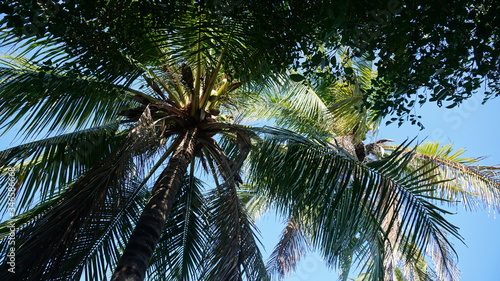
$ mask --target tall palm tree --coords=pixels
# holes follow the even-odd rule
[[[37,137],[46,132],[48,136],[0,152],[1,179],[7,188],[8,167],[16,170],[17,217],[2,224],[2,238],[0,250],[5,255],[9,249],[8,224],[14,222],[16,230],[16,275],[9,275],[5,258],[2,264],[2,280],[59,280],[78,279],[84,274],[89,279],[102,280],[105,274],[114,268],[112,280],[143,280],[146,275],[159,280],[187,280],[199,278],[210,280],[265,280],[267,276],[254,232],[254,227],[239,199],[237,187],[241,181],[239,170],[250,149],[251,133],[244,127],[226,121],[230,119],[231,100],[242,84],[234,78],[235,72],[222,72],[236,66],[232,61],[237,53],[248,49],[231,33],[216,32],[199,17],[184,23],[196,26],[196,33],[163,34],[159,32],[145,36],[141,42],[144,52],[137,59],[125,56],[129,70],[118,73],[87,69],[77,72],[66,64],[55,64],[47,60],[73,61],[57,47],[38,48],[40,42],[50,42],[50,37],[27,43],[18,49],[33,57],[26,59],[20,56],[3,58],[0,70],[0,117],[5,132],[22,122],[21,132],[27,137]],[[200,167],[215,177],[216,189],[205,194],[194,172]],[[8,207],[8,189],[3,188],[1,205],[4,210]],[[15,40],[11,35],[5,34],[4,38]],[[172,42],[183,42],[180,48]]]
[[[280,279],[293,270],[309,245],[320,251],[328,265],[339,268],[343,280],[347,280],[352,265],[363,265],[358,280],[456,280],[458,273],[454,260],[454,251],[448,236],[454,236],[461,241],[457,228],[445,220],[446,210],[435,203],[447,203],[454,205],[464,202],[466,208],[474,209],[480,206],[499,208],[500,180],[494,172],[499,168],[474,166],[480,158],[461,158],[462,150],[454,152],[450,145],[442,147],[437,144],[424,144],[413,147],[408,143],[398,146],[387,145],[391,140],[385,139],[366,144],[367,133],[377,131],[379,121],[376,113],[366,109],[362,96],[374,87],[370,82],[374,74],[369,61],[353,61],[341,53],[341,64],[351,69],[343,79],[322,81],[315,83],[287,81],[258,95],[246,113],[253,118],[267,118],[280,126],[299,133],[275,130],[258,145],[249,165],[250,181],[256,195],[248,204],[253,213],[272,208],[287,219],[285,230],[268,263],[269,273]],[[434,266],[430,266],[426,257],[430,257]]]

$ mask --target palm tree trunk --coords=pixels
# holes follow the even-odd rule
[[[339,147],[345,152],[351,155],[354,159],[359,160],[357,156],[356,149],[354,144],[354,140],[352,135],[348,135],[346,136],[336,137],[332,143]]]
[[[140,281],[144,280],[145,274],[154,251],[159,240],[167,218],[176,195],[181,185],[183,177],[187,170],[194,152],[195,140],[195,131],[189,130],[184,133],[181,141],[171,157],[166,168],[162,173],[154,185],[151,197],[145,207],[133,232],[111,279],[113,281]]]

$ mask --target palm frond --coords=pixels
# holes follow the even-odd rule
[[[428,167],[436,167],[439,174],[436,180],[450,180],[437,186],[438,187],[432,195],[449,200],[458,201],[463,201],[465,208],[472,210],[482,207],[485,208],[492,207],[499,211],[500,205],[499,197],[500,195],[500,179],[498,173],[498,167],[489,167],[477,165],[483,158],[475,158],[463,157],[465,149],[454,150],[451,144],[442,146],[438,142],[434,143],[427,143],[416,146],[414,154],[414,166],[418,167],[428,162],[432,164]],[[388,147],[391,151],[394,148]]]
[[[100,224],[86,229],[87,234],[78,234],[82,237],[88,236],[90,239],[80,239],[78,247],[73,248],[71,255],[67,258],[66,263],[69,264],[68,271],[68,278],[78,280],[81,276],[85,276],[85,280],[95,280],[95,281],[107,279],[105,274],[109,273],[112,267],[118,260],[128,238],[131,234],[136,221],[149,195],[143,181],[132,181],[127,191],[117,204],[119,206],[103,207],[103,213],[107,214],[100,219]]]
[[[12,53],[28,57],[31,62],[42,62],[48,65],[57,65],[74,73],[84,73],[93,75],[109,81],[120,81],[128,85],[131,79],[135,79],[139,71],[137,65],[138,58],[151,60],[151,56],[157,56],[148,36],[141,36],[127,42],[123,40],[119,44],[116,40],[121,35],[107,33],[102,29],[109,29],[109,25],[98,23],[94,20],[84,20],[79,16],[66,14],[66,19],[61,15],[66,13],[59,10],[59,17],[52,17],[53,22],[65,27],[71,26],[73,29],[61,37],[50,33],[46,33],[30,36],[34,34],[18,34],[15,29],[4,25],[0,27],[0,40],[4,46],[9,46]],[[135,30],[130,28],[127,32],[132,37],[132,30],[137,33],[140,29],[136,26]],[[58,4],[53,3],[59,9]],[[122,39],[125,34],[121,33]],[[140,44],[142,48],[138,48]]]
[[[61,198],[61,194],[63,194],[63,190],[59,194],[55,195],[51,198],[45,200],[45,202],[40,202],[35,206],[27,211],[1,223],[0,226],[0,240],[4,239],[10,234],[11,230],[20,229],[36,220],[39,216],[47,212],[51,208],[57,204]],[[1,251],[5,251],[5,244],[1,244]],[[12,225],[15,228],[11,229]]]
[[[35,141],[0,151],[0,183],[4,187],[1,192],[0,209],[6,205],[8,176],[4,172],[9,168],[14,168],[16,180],[16,195],[18,199],[17,210],[21,212],[30,206],[31,202],[36,198],[42,201],[58,193],[57,187],[62,187],[71,182],[117,148],[125,140],[126,132],[119,132],[119,123],[113,123],[106,125]]]
[[[327,137],[352,135],[356,144],[364,139],[368,131],[377,129],[380,119],[375,117],[365,104],[364,99],[366,92],[374,89],[370,82],[376,74],[372,69],[371,62],[363,60],[359,61],[354,61],[349,58],[341,56],[344,64],[354,70],[349,79],[345,78],[323,85],[331,81],[318,81],[319,85],[313,87],[308,81],[294,82],[287,77],[282,77],[280,82],[271,87],[256,89],[254,95],[249,95],[253,100],[245,110],[248,116],[258,119],[263,118],[274,121],[276,125],[303,134],[315,133]]]
[[[435,189],[434,184],[424,184],[425,180],[433,177],[432,171],[420,169],[409,175],[401,173],[409,164],[413,154],[404,152],[404,148],[400,148],[387,158],[366,164],[357,161],[334,145],[326,142],[320,138],[310,139],[282,130],[270,130],[271,136],[259,145],[258,153],[251,153],[253,165],[251,172],[253,184],[266,189],[270,198],[276,202],[279,212],[291,214],[299,214],[308,221],[313,222],[305,227],[311,227],[310,234],[314,246],[321,248],[328,263],[335,264],[340,250],[350,243],[350,237],[359,237],[361,242],[369,243],[376,237],[372,232],[382,228],[374,228],[371,215],[380,223],[386,219],[391,222],[385,232],[396,226],[394,222],[398,216],[402,216],[402,224],[397,230],[396,241],[407,235],[420,251],[433,242],[443,253],[448,251],[450,244],[444,233],[460,238],[455,227],[444,219],[443,215],[450,213],[428,202],[427,191]],[[452,271],[446,262],[448,257],[443,254],[442,269]],[[405,248],[402,252],[412,252],[414,248]]]
[[[239,196],[244,204],[248,214],[254,219],[258,219],[259,218],[266,213],[272,209],[272,203],[262,192],[258,192],[256,187],[251,185],[248,183],[243,183],[238,189],[240,193]]]
[[[209,153],[207,159],[213,158],[217,165],[220,177],[225,181],[208,194],[207,199],[209,203],[211,239],[204,259],[208,261],[201,276],[202,280],[243,280],[243,275],[248,280],[269,280],[263,259],[258,246],[258,241],[255,234],[256,229],[254,223],[248,215],[239,197],[237,186],[241,181],[239,174],[244,159],[249,151],[250,139],[243,131],[236,130],[235,143],[227,142],[225,146],[233,151],[234,155],[227,155],[215,142],[211,143],[206,141],[201,142]]]
[[[49,280],[60,278],[67,275],[66,270],[71,270],[74,261],[71,257],[73,249],[77,249],[80,241],[83,247],[92,246],[93,242],[101,221],[105,222],[110,210],[104,207],[107,206],[115,210],[119,202],[125,200],[127,181],[133,173],[132,158],[121,155],[118,150],[104,159],[76,181],[64,194],[64,195],[57,203],[36,219],[35,223],[28,225],[17,231],[17,242],[20,246],[15,250],[19,257],[16,264],[18,274],[22,274],[18,279],[25,278]]]
[[[105,204],[101,206],[99,218],[85,223],[86,227],[79,230],[75,235],[76,240],[71,250],[65,253],[64,260],[57,261],[57,259],[49,261],[56,264],[60,268],[48,270],[45,280],[78,279],[82,276],[86,276],[86,280],[103,280],[110,267],[119,259],[120,251],[131,232],[138,213],[146,201],[145,193],[147,189],[138,181],[132,180],[126,190],[123,197],[112,199],[107,199]],[[2,226],[7,226],[12,223],[16,226],[17,238],[21,241],[19,250],[24,253],[30,243],[28,233],[40,223],[49,228],[56,227],[56,230],[45,230],[52,233],[63,230],[46,221],[64,200],[68,200],[70,189],[68,189],[48,201],[2,224]],[[5,252],[9,246],[5,237],[6,233],[2,231],[2,241],[1,252]],[[19,277],[21,281],[30,276],[26,271],[21,271]],[[53,252],[54,247],[47,250]]]
[[[289,274],[294,271],[301,258],[305,255],[307,243],[305,235],[299,224],[295,222],[293,218],[290,218],[284,230],[278,243],[270,256],[266,266],[268,273],[275,276],[280,280],[282,280]]]
[[[116,261],[124,241],[115,227],[123,227],[123,235],[130,235],[133,226],[131,218],[125,209],[138,204],[130,204],[131,200],[135,200],[139,190],[145,183],[138,185],[133,183],[134,176],[137,172],[137,166],[134,162],[134,158],[141,155],[152,156],[162,138],[155,137],[155,143],[151,143],[152,135],[157,135],[147,110],[141,117],[138,123],[119,146],[78,178],[63,194],[59,200],[49,207],[30,224],[25,225],[17,232],[20,247],[15,251],[24,257],[18,259],[18,272],[22,278],[51,280],[60,278],[65,279],[82,274],[84,267],[87,274],[92,275],[92,271],[96,270],[101,274],[105,274],[110,260]],[[143,156],[138,163],[146,166],[146,160]],[[133,217],[137,217],[138,209],[134,206]],[[146,145],[151,150],[143,150]]]
[[[212,231],[212,239],[209,245],[209,255],[205,258],[209,261],[202,275],[203,280],[243,280],[243,275],[248,280],[269,280],[266,270],[262,255],[258,246],[258,241],[255,234],[256,228],[253,221],[248,216],[238,197],[238,193],[235,187],[227,184],[223,184],[207,196],[210,203],[209,208],[212,215],[211,219]]]
[[[203,186],[200,180],[195,178],[185,177],[181,189],[176,198],[157,247],[152,258],[148,272],[148,280],[198,280],[203,263],[203,253],[210,238],[209,233],[208,218],[210,214],[207,210],[206,200],[201,192]]]
[[[273,120],[279,126],[301,133],[310,133],[312,128],[317,134],[321,134],[327,136],[331,135],[333,127],[328,109],[317,92],[310,85],[303,82],[294,82],[283,76],[281,83],[273,85],[273,87],[265,87],[255,94],[254,101],[244,108],[244,113],[248,118]]]
[[[363,266],[355,281],[366,280],[409,280],[422,281],[441,280],[436,277],[435,271],[427,261],[430,260],[435,263],[439,267],[442,262],[442,257],[429,250],[433,247],[428,246],[423,253],[413,244],[411,244],[409,237],[404,236],[398,241],[394,241],[394,236],[401,225],[400,216],[392,229],[387,229],[387,221],[381,223],[372,216],[372,222],[375,229],[381,230],[374,232],[375,238],[375,243],[370,243],[358,244],[358,239],[354,238],[351,249],[353,255],[358,257],[358,262],[363,263]],[[352,264],[352,260],[347,260],[345,265],[348,269]],[[453,277],[458,277],[458,273],[454,273]],[[454,262],[453,257],[447,261]],[[345,281],[348,275],[343,275]],[[343,274],[349,272],[343,270]],[[368,219],[371,214],[367,214]],[[410,251],[404,249],[414,249]],[[428,256],[426,261],[425,254]]]
[[[36,136],[43,132],[66,131],[104,125],[117,121],[118,113],[124,109],[136,104],[127,88],[97,79],[66,72],[46,66],[36,65],[20,58],[11,58],[7,61],[3,60],[0,69],[0,122],[3,124],[1,128],[4,133],[13,128],[13,126],[21,122],[23,123],[19,132],[26,137]]]
[[[372,62],[368,60],[353,60],[347,56],[345,49],[339,55],[344,66],[352,70],[353,73],[342,79],[335,81],[330,89],[331,93],[329,97],[330,101],[328,108],[332,116],[333,121],[335,125],[335,132],[340,135],[344,135],[353,134],[356,143],[364,139],[369,130],[377,130],[380,119],[373,114],[372,110],[369,110],[364,102],[364,97],[368,91],[375,89],[371,83],[376,74],[373,70]]]

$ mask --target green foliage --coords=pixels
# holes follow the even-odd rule
[[[342,279],[347,280],[351,267],[362,264],[360,280],[381,280],[389,274],[412,280],[432,280],[439,277],[454,281],[458,276],[453,248],[448,239],[449,234],[458,236],[456,228],[445,220],[450,213],[439,205],[447,204],[454,207],[463,202],[467,208],[498,207],[498,168],[474,166],[481,158],[462,158],[463,150],[454,152],[450,145],[442,147],[433,143],[417,145],[413,148],[386,145],[390,140],[380,140],[373,143],[363,143],[369,132],[378,129],[377,114],[363,103],[363,94],[374,88],[370,83],[374,74],[369,61],[358,61],[343,57],[343,64],[352,66],[352,74],[325,87],[325,80],[295,82],[285,79],[273,88],[261,90],[244,112],[255,118],[265,118],[293,131],[263,130],[266,140],[257,144],[257,148],[250,161],[249,170],[255,195],[248,205],[257,216],[269,209],[275,209],[287,219],[292,217],[313,247],[321,252],[329,265],[340,270]],[[269,262],[271,271],[279,280],[292,270],[300,259],[303,246],[285,232]],[[397,186],[408,191],[409,197],[393,195],[387,189]],[[359,196],[386,196],[393,199],[374,198],[356,201],[356,190]],[[426,214],[435,225],[419,229],[424,224]],[[414,204],[427,210],[419,212],[411,209]],[[403,199],[412,197],[420,199],[409,199],[406,206]]]
[[[70,72],[44,65],[34,64],[27,59],[8,57],[1,61],[0,72],[0,99],[1,115],[0,120],[2,133],[4,133],[20,122],[23,124],[20,129],[25,137],[38,136],[44,129],[46,132],[67,131],[106,124],[115,121],[117,113],[135,103],[131,96],[126,95],[124,89],[112,83],[105,82],[95,78],[76,75]]]
[[[7,187],[8,179],[7,169],[14,168],[18,191],[16,195],[19,200],[17,204],[18,212],[27,209],[35,198],[39,197],[40,202],[59,193],[60,189],[75,180],[77,176],[87,171],[101,160],[100,156],[105,157],[117,148],[124,140],[125,134],[117,131],[119,123],[112,123],[107,125],[57,136],[25,144],[0,151],[0,183]],[[8,201],[7,189],[3,189],[1,193],[2,198],[0,205],[4,209]]]
[[[458,203],[463,204],[466,209],[473,210],[480,208],[493,208],[498,210],[499,206],[500,179],[498,173],[499,167],[493,166],[480,166],[479,162],[484,158],[480,157],[476,158],[462,157],[465,152],[465,149],[454,150],[451,144],[442,146],[438,143],[425,143],[415,147],[414,156],[415,156],[414,167],[417,167],[424,163],[430,162],[436,168],[439,173],[434,180],[437,181],[449,180],[439,185],[433,194],[434,196],[448,200],[454,205]],[[394,147],[387,146],[390,152]]]
[[[258,119],[263,118],[271,120],[281,127],[306,135],[312,133],[321,135],[326,138],[352,135],[356,144],[365,139],[368,132],[377,130],[380,118],[363,100],[365,95],[374,88],[371,84],[371,79],[377,75],[372,69],[372,62],[364,60],[354,60],[345,56],[345,51],[339,54],[340,63],[350,66],[353,71],[351,75],[333,81],[329,78],[319,78],[315,80],[296,82],[291,79],[284,77],[272,87],[257,89],[250,103],[240,105],[245,116]]]
[[[30,276],[34,278],[46,280],[61,278],[71,279],[84,273],[91,277],[94,270],[98,276],[103,276],[106,271],[106,265],[114,258],[119,257],[119,250],[123,244],[122,237],[127,237],[132,229],[135,215],[137,211],[129,208],[137,208],[137,188],[142,187],[133,181],[134,166],[131,160],[130,151],[122,150],[123,154],[117,153],[110,154],[86,173],[86,177],[80,177],[67,188],[56,194],[55,198],[51,197],[44,200],[37,206],[26,214],[21,214],[19,218],[30,216],[27,224],[16,224],[16,253],[18,257],[16,261],[17,280]],[[8,240],[3,239],[1,249],[4,256],[8,248]],[[3,279],[8,279],[7,263],[2,263]],[[48,269],[58,267],[57,271]]]
[[[201,269],[205,256],[207,244],[211,237],[210,226],[208,221],[211,215],[206,205],[206,199],[202,192],[203,184],[199,179],[186,177],[179,195],[174,203],[172,212],[170,214],[161,238],[150,263],[150,267],[148,270],[148,280],[195,280],[201,273]]]
[[[398,148],[388,157],[366,164],[357,161],[338,147],[319,138],[308,139],[284,130],[269,130],[270,137],[257,146],[258,150],[251,157],[252,166],[250,172],[253,185],[272,202],[273,206],[281,213],[288,217],[293,216],[301,225],[314,246],[320,249],[328,265],[335,266],[343,263],[343,259],[350,256],[356,261],[379,259],[374,263],[369,263],[367,270],[370,274],[369,280],[382,280],[387,268],[382,263],[386,254],[385,242],[390,232],[396,233],[391,245],[397,248],[407,259],[425,250],[434,246],[440,273],[454,276],[453,259],[449,252],[453,253],[447,234],[461,239],[455,226],[446,221],[444,217],[449,212],[431,203],[428,199],[439,200],[431,195],[438,183],[429,181],[435,176],[434,170],[425,169],[426,164],[410,173],[404,172],[411,163],[413,153],[405,151],[405,147]]]
[[[274,263],[274,267],[286,266],[275,275],[281,277],[295,267],[306,239],[323,254],[328,265],[340,267],[345,281],[353,264],[364,264],[362,277],[377,281],[392,273],[401,279],[411,276],[423,280],[433,275],[455,279],[454,258],[448,235],[459,238],[456,227],[447,222],[437,202],[463,199],[470,208],[483,204],[498,207],[498,178],[493,167],[470,167],[475,160],[461,159],[449,149],[430,145],[411,149],[407,146],[393,147],[391,155],[383,155],[383,143],[363,144],[368,131],[375,130],[382,115],[397,114],[392,121],[418,120],[408,112],[419,103],[434,101],[452,108],[473,94],[486,82],[488,89],[487,98],[499,95],[498,6],[491,0],[415,1],[363,1],[359,2],[291,1],[84,1],[0,1],[0,42],[17,53],[4,59],[0,68],[0,119],[2,134],[22,123],[19,135],[32,138],[47,132],[50,136],[0,152],[1,184],[7,185],[6,168],[16,167],[20,208],[17,218],[19,269],[29,279],[77,279],[81,276],[102,280],[121,254],[150,193],[145,185],[181,142],[175,135],[197,131],[194,154],[189,175],[175,196],[172,211],[164,215],[168,222],[154,254],[148,276],[157,280],[242,280],[265,280],[269,278],[259,250],[254,225],[249,213],[275,208],[292,222],[277,248],[273,259],[290,258],[287,263]],[[256,143],[249,168],[252,183],[239,190],[241,168],[255,136],[248,127],[232,125],[232,109],[241,109],[242,104],[252,104],[255,118],[268,118],[302,135],[283,130],[252,129],[265,137]],[[195,161],[214,176],[216,188],[205,195],[194,175]],[[7,221],[0,226],[0,253],[7,253]],[[265,88],[248,92],[240,83],[248,82]],[[434,258],[435,273],[422,257]],[[424,87],[429,92],[417,96],[417,89]],[[371,61],[376,61],[377,73],[372,71]],[[291,66],[300,73],[288,73]],[[7,200],[5,196],[0,205],[5,208]],[[7,273],[5,261],[0,267]]]
[[[379,90],[368,93],[365,98],[380,115],[397,114],[397,120],[416,120],[418,116],[408,116],[411,109],[418,103],[433,101],[453,108],[477,92],[483,85],[487,85],[487,99],[499,94],[499,30],[498,5],[492,0],[419,1],[395,0],[332,3],[321,1],[277,1],[262,3],[256,0],[242,1],[134,1],[114,2],[94,0],[62,2],[1,1],[0,8],[5,15],[2,22],[6,42],[20,42],[21,38],[36,43],[62,47],[72,59],[59,61],[75,69],[100,70],[100,77],[110,77],[137,70],[135,64],[153,62],[157,56],[157,46],[168,46],[173,53],[188,55],[193,42],[207,49],[217,50],[213,44],[229,34],[234,38],[227,48],[220,48],[211,56],[216,57],[225,49],[232,54],[223,69],[233,69],[238,77],[264,77],[268,70],[284,71],[290,67],[304,69],[305,78],[311,74],[323,75],[323,69],[330,67],[336,76],[352,73],[352,68],[336,64],[335,53],[341,45],[353,49],[349,56],[360,57],[366,53],[371,60],[377,58],[378,76],[373,80]],[[210,36],[197,36],[197,31],[210,31]],[[421,87],[428,90],[424,95],[416,94]],[[251,63],[258,57],[259,64]],[[196,57],[191,53],[192,61]]]
[[[148,277],[156,280],[235,279],[260,280],[267,278],[253,223],[240,201],[238,187],[241,182],[240,169],[249,150],[252,134],[247,128],[215,120],[226,109],[240,83],[230,74],[221,73],[225,52],[235,52],[234,48],[242,45],[229,34],[210,33],[202,20],[191,19],[189,24],[197,27],[196,37],[185,35],[183,46],[172,47],[151,42],[150,62],[139,55],[130,60],[132,68],[115,71],[113,67],[91,70],[79,64],[78,57],[62,55],[66,49],[55,42],[49,52],[38,44],[52,39],[30,40],[17,51],[32,57],[6,57],[0,72],[0,108],[3,133],[16,129],[18,123],[22,124],[18,134],[28,139],[38,138],[45,132],[45,137],[0,152],[1,194],[5,195],[0,203],[3,210],[7,210],[9,199],[7,186],[12,175],[6,174],[9,168],[15,168],[17,217],[1,226],[0,252],[4,257],[8,250],[9,222],[15,222],[17,248],[16,252],[23,256],[16,260],[17,280],[39,279],[50,280],[87,278],[100,281],[112,270],[129,244],[127,242],[137,225],[151,195],[146,183],[157,176],[156,172],[179,148],[180,138],[176,136],[188,131],[194,132],[193,150],[185,163],[191,163],[190,174],[172,203],[172,210],[164,215],[168,220],[149,268]],[[218,190],[205,195],[194,173],[194,164],[199,160],[207,172],[209,165],[216,181],[221,174],[223,181]],[[221,134],[221,144],[229,149],[223,150],[212,136]],[[4,40],[17,40],[5,33]],[[8,273],[5,258],[1,267]],[[222,53],[214,52],[222,46]]]

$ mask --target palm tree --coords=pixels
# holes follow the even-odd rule
[[[453,236],[461,240],[457,228],[445,220],[445,215],[450,213],[435,203],[463,204],[468,210],[483,206],[499,207],[500,182],[495,172],[499,168],[475,166],[481,158],[461,158],[462,150],[455,151],[449,146],[429,143],[411,147],[410,141],[399,146],[387,145],[393,141],[385,139],[366,144],[367,133],[377,131],[379,121],[377,113],[367,109],[363,102],[363,95],[374,88],[370,80],[375,74],[369,61],[354,61],[340,53],[342,64],[350,69],[344,79],[317,81],[313,84],[306,81],[287,81],[258,95],[247,112],[250,117],[271,119],[279,126],[302,134],[298,136],[290,131],[274,130],[257,146],[256,153],[251,154],[249,172],[255,196],[249,203],[250,210],[259,213],[273,208],[288,221],[278,244],[268,262],[268,272],[281,279],[292,271],[309,246],[318,250],[328,265],[340,269],[342,280],[347,280],[352,265],[363,265],[358,280],[456,280],[458,273],[454,260],[454,252],[449,237]],[[431,257],[434,267],[429,266],[427,257]]]
[[[141,39],[143,51],[138,58],[123,56],[127,60],[127,69],[117,72],[88,68],[74,70],[70,57],[59,46],[39,48],[39,42],[50,43],[50,37],[29,42],[21,47],[21,55],[3,58],[0,70],[0,117],[5,132],[22,122],[21,130],[26,137],[37,137],[43,132],[48,136],[0,152],[1,180],[7,186],[7,168],[14,168],[16,172],[18,205],[16,217],[2,224],[1,253],[7,253],[9,245],[7,224],[14,222],[16,230],[16,276],[9,275],[6,258],[2,264],[2,280],[73,280],[85,275],[87,279],[101,280],[114,267],[113,280],[142,280],[147,276],[160,280],[188,280],[198,278],[212,280],[265,280],[267,275],[254,232],[254,226],[241,203],[237,188],[241,180],[239,171],[250,149],[251,133],[244,127],[230,122],[231,101],[242,83],[234,78],[235,72],[222,72],[223,68],[235,70],[234,57],[252,49],[247,47],[235,36],[237,26],[229,33],[215,30],[198,17],[184,22],[196,27],[194,35],[184,31],[175,35],[158,32]],[[194,173],[199,167],[215,177],[216,188],[206,192]],[[5,210],[8,204],[7,187],[2,192],[1,206]],[[262,67],[254,52],[249,57]],[[17,40],[5,32],[4,39]],[[22,54],[33,55],[28,60]]]
[[[296,48],[280,57],[280,47],[297,46],[293,32],[286,29],[295,15],[305,3],[294,1],[298,9],[290,10],[287,2],[275,4],[264,16],[255,13],[205,13],[198,2],[163,6],[136,2],[120,5],[110,2],[96,8],[94,2],[82,1],[73,7],[67,6],[45,26],[34,33],[19,27],[19,18],[11,16],[0,37],[4,42],[20,45],[21,56],[4,59],[0,74],[0,121],[5,132],[22,123],[21,134],[29,138],[48,133],[48,137],[3,151],[0,156],[3,185],[10,179],[5,172],[10,166],[16,169],[18,207],[16,216],[12,221],[16,226],[17,276],[8,275],[6,259],[3,264],[2,278],[42,280],[90,278],[101,279],[114,268],[113,280],[142,280],[146,274],[151,278],[221,280],[259,280],[267,278],[253,231],[253,224],[241,203],[238,172],[249,149],[251,134],[246,128],[225,122],[231,116],[225,107],[230,105],[240,82],[268,70],[267,58],[278,70],[286,67],[297,54]],[[396,176],[412,154],[400,149],[394,156],[365,166],[356,153],[363,127],[335,139],[339,146],[333,147],[319,139],[313,142],[288,132],[270,132],[276,151],[270,149],[270,163],[283,152],[281,140],[311,149],[296,152],[328,154],[341,166],[326,171],[340,170],[336,177],[325,177],[349,187],[341,198],[346,208],[356,206],[348,201],[382,207],[392,202],[411,206],[411,193],[383,193],[391,185],[400,186],[402,180]],[[395,219],[384,210],[374,214],[367,208],[352,213],[366,232],[348,227],[323,239],[323,249],[341,251],[347,259],[356,251],[364,250],[380,257],[386,245],[379,221],[394,224]],[[292,192],[289,198],[276,204],[290,207],[290,232],[300,229],[296,222],[315,233],[325,233],[323,227],[335,222],[316,223],[323,213],[311,202],[304,202]],[[195,173],[197,166],[214,175],[216,187],[205,196]],[[456,231],[436,213],[425,226],[444,227],[453,235]],[[1,227],[3,238],[0,251],[7,253],[9,228],[5,222]],[[280,37],[280,31],[249,28],[260,23],[267,27],[277,24],[289,37]],[[266,32],[265,38],[283,38],[287,41],[269,40],[270,44],[259,46],[259,32]],[[363,197],[359,190],[367,186],[375,187],[371,193],[380,197]],[[288,179],[273,183],[280,187],[298,177],[292,173]],[[427,204],[419,214],[426,219],[425,211],[441,212]],[[403,244],[408,249],[422,237],[415,237]],[[346,241],[343,237],[351,235],[362,242]],[[5,195],[0,203],[5,210],[9,199]],[[378,185],[367,185],[366,180],[374,178]],[[271,184],[267,193],[276,198]],[[406,185],[417,188],[419,180]],[[347,175],[357,176],[353,184]],[[265,15],[278,15],[268,21]],[[20,4],[23,16],[28,11]],[[412,258],[414,250],[405,254]],[[379,241],[371,244],[364,241]]]

